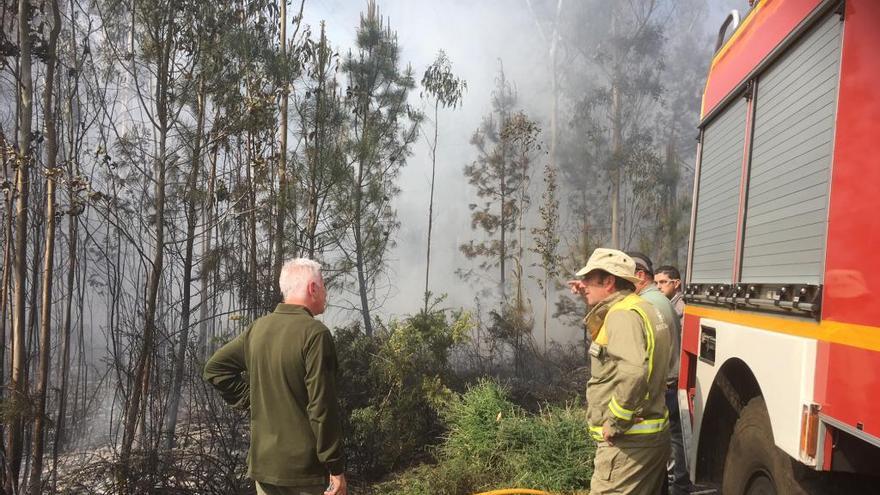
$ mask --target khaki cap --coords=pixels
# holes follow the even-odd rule
[[[576,273],[576,277],[583,277],[595,270],[601,270],[613,275],[631,282],[635,284],[641,281],[635,274],[636,265],[632,258],[627,255],[623,252],[618,250],[605,248],[597,248],[590,257],[586,265]]]

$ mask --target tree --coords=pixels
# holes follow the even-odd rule
[[[426,135],[431,157],[431,176],[428,215],[428,225],[424,305],[424,311],[427,312],[430,296],[430,283],[431,240],[432,232],[437,149],[439,137],[439,108],[456,108],[460,103],[464,92],[467,88],[467,82],[457,77],[452,73],[451,64],[444,51],[440,50],[435,60],[426,70],[422,78],[423,91],[422,96],[433,100],[433,139]]]
[[[18,147],[16,159],[16,199],[13,259],[13,276],[14,286],[11,345],[11,365],[10,388],[12,411],[7,420],[7,429],[5,490],[8,495],[17,494],[22,451],[23,429],[21,414],[22,402],[26,395],[25,313],[28,211],[29,205],[30,172],[32,157],[33,83],[31,49],[31,6],[29,0],[19,0],[18,7],[19,54],[18,77],[19,108],[18,113]]]
[[[361,14],[357,37],[357,52],[348,54],[342,68],[348,77],[347,100],[350,111],[349,150],[353,167],[349,177],[348,216],[352,232],[352,246],[340,246],[355,269],[360,311],[366,334],[372,336],[371,303],[375,302],[376,279],[384,269],[386,251],[393,243],[392,232],[399,226],[391,201],[400,192],[395,181],[410,152],[411,146],[417,137],[421,114],[408,104],[408,95],[415,86],[412,68],[401,70],[399,66],[399,47],[396,35],[381,16],[374,0],[369,0],[365,14]]]
[[[662,64],[661,51],[664,39],[660,19],[663,14],[661,7],[655,0],[642,0],[629,4],[595,1],[569,16],[566,32],[568,45],[578,50],[585,70],[593,75],[585,89],[578,89],[579,100],[576,120],[582,130],[581,138],[592,145],[594,163],[583,162],[571,165],[589,165],[591,170],[570,170],[566,172],[584,178],[597,173],[606,180],[601,185],[604,191],[606,186],[610,207],[608,212],[609,242],[612,247],[625,248],[633,237],[639,220],[623,209],[631,201],[624,201],[623,195],[629,192],[629,182],[633,176],[633,169],[625,170],[626,165],[635,163],[634,156],[652,149],[651,136],[646,130],[652,105],[658,101],[662,89],[658,79]],[[582,30],[582,22],[589,22],[598,28],[593,30]]]
[[[50,369],[52,287],[54,264],[56,212],[56,181],[62,171],[57,167],[58,143],[57,122],[55,109],[57,102],[55,98],[55,72],[57,64],[57,44],[61,26],[61,16],[58,0],[52,0],[49,6],[51,13],[51,26],[47,41],[46,68],[43,96],[43,107],[46,132],[46,148],[45,250],[44,254],[40,330],[39,364],[36,393],[36,409],[34,417],[32,468],[30,480],[30,491],[32,495],[40,495],[43,491],[42,483],[44,440],[46,420],[46,399]]]
[[[288,114],[290,82],[294,79],[288,71],[284,71],[280,80],[281,96],[279,122],[280,144],[278,170],[279,183],[278,194],[275,233],[275,264],[272,272],[274,281],[279,279],[283,262],[285,257],[284,232],[288,206],[288,172],[287,163],[288,141]],[[287,17],[287,0],[280,0],[280,33],[279,37],[280,57],[284,68],[290,69],[292,60],[288,59]],[[293,21],[296,27],[293,36],[295,41],[301,24],[305,0],[301,0],[298,14],[294,17]],[[298,65],[296,60],[293,65]]]
[[[300,124],[298,132],[302,141],[303,150],[299,157],[302,170],[298,177],[297,191],[304,207],[302,242],[302,253],[312,259],[327,251],[339,242],[350,227],[342,214],[346,209],[340,196],[344,194],[350,169],[346,160],[345,137],[349,118],[336,76],[338,68],[338,55],[330,48],[322,22],[318,43],[309,39],[310,53],[301,77],[301,92],[294,97],[294,104]]]
[[[483,271],[499,267],[498,294],[502,301],[506,299],[507,289],[507,263],[517,248],[516,239],[511,239],[510,234],[515,232],[520,214],[517,193],[524,187],[527,177],[521,168],[514,165],[512,145],[509,141],[511,136],[504,132],[511,121],[517,97],[501,67],[496,82],[497,86],[492,95],[492,113],[484,118],[480,126],[474,133],[470,141],[477,151],[477,157],[474,162],[466,166],[464,172],[470,184],[476,188],[477,197],[484,200],[483,204],[470,203],[472,230],[481,230],[490,238],[480,241],[471,241],[459,247],[465,257],[483,259],[479,266]]]
[[[558,276],[560,265],[562,261],[558,253],[559,239],[558,227],[559,223],[559,201],[557,195],[558,186],[556,169],[549,163],[545,166],[543,176],[544,190],[542,194],[542,203],[539,208],[541,222],[539,227],[532,228],[532,233],[534,240],[534,246],[529,249],[540,257],[540,266],[543,272],[543,278],[536,279],[542,294],[544,303],[543,318],[543,351],[547,353],[547,339],[549,304],[549,297],[551,282]]]

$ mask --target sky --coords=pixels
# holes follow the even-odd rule
[[[526,113],[542,120],[548,115],[550,106],[549,61],[547,50],[525,0],[379,0],[379,10],[398,34],[402,64],[410,63],[418,80],[441,48],[447,53],[455,73],[468,82],[468,89],[459,109],[440,111],[440,140],[438,152],[431,286],[434,293],[447,295],[445,307],[474,307],[474,289],[455,274],[455,270],[468,265],[457,246],[480,235],[471,230],[468,203],[475,202],[475,194],[463,174],[463,167],[474,160],[475,152],[468,140],[490,109],[490,97],[502,62],[507,77],[515,86],[520,98],[519,104]],[[396,236],[397,245],[389,256],[387,297],[377,313],[385,319],[412,313],[420,308],[424,286],[428,199],[430,187],[430,162],[426,140],[420,139],[415,145],[400,178],[401,193],[396,202],[401,227]],[[343,55],[353,46],[360,12],[366,8],[366,0],[306,0],[303,21],[318,33],[320,20],[325,20],[328,40]],[[748,9],[745,0],[709,0],[708,29],[715,32],[730,8]],[[565,342],[580,338],[582,330],[553,321],[550,338]],[[329,323],[341,323],[352,316],[331,312],[326,317]],[[533,183],[540,184],[543,159],[536,161]],[[410,97],[414,105],[425,107],[416,89]],[[540,201],[538,192],[533,195],[533,206]],[[542,309],[535,305],[536,315]]]

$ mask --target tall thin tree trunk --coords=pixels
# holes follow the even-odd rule
[[[357,184],[357,188],[355,192],[355,210],[354,233],[356,262],[356,266],[361,304],[361,311],[364,324],[365,334],[370,338],[373,334],[373,330],[368,299],[368,290],[365,269],[364,245],[362,235],[362,206],[363,172],[364,164],[362,161],[359,165]]]
[[[325,91],[326,83],[326,67],[328,63],[327,42],[324,23],[322,20],[318,51],[318,69],[315,74],[318,79],[318,87],[315,93],[314,144],[312,153],[307,153],[308,168],[309,170],[308,211],[305,239],[307,248],[307,256],[312,259],[316,253],[317,237],[316,233],[319,219],[319,201],[320,187],[319,172],[323,167],[324,148],[327,144],[323,112],[324,102],[327,97]]]
[[[31,67],[31,48],[29,32],[31,14],[30,9],[30,0],[19,0],[18,11],[19,33],[19,82],[20,104],[19,118],[18,169],[16,188],[18,195],[16,202],[16,224],[14,256],[14,277],[15,289],[13,302],[12,357],[11,384],[12,404],[16,404],[24,398],[26,392],[25,371],[25,305],[27,246],[28,199],[30,183],[29,178],[32,124],[33,86]],[[8,420],[7,427],[6,464],[7,468],[5,485],[6,495],[13,495],[17,492],[22,451],[23,422],[16,406]]]
[[[431,157],[432,161],[430,191],[429,201],[428,220],[427,250],[426,257],[426,266],[424,300],[424,311],[427,313],[429,302],[429,284],[431,253],[431,247],[433,216],[434,194],[435,186],[436,154],[439,130],[438,114],[439,106],[439,99],[435,99],[434,116],[434,139],[431,145]]]
[[[612,188],[611,195],[611,248],[621,249],[620,216],[621,175],[622,129],[622,111],[620,89],[620,75],[616,65],[619,61],[620,57],[615,49],[614,61],[615,65],[612,70],[611,93],[611,132],[612,160],[611,183]],[[612,6],[611,31],[613,39],[617,33],[618,13]]]
[[[285,218],[287,211],[287,155],[288,133],[288,104],[289,82],[284,79],[281,98],[280,119],[279,186],[275,235],[275,244],[274,249],[276,256],[273,272],[273,285],[275,285],[275,292],[280,295],[279,288],[277,284],[285,257],[284,248],[284,234]],[[286,34],[287,20],[287,0],[280,0],[280,48],[282,60],[287,58],[287,38]]]
[[[150,364],[153,352],[156,329],[156,319],[158,292],[164,265],[164,232],[167,158],[166,151],[169,111],[168,90],[171,54],[174,29],[173,17],[169,16],[164,40],[159,43],[159,59],[156,89],[156,113],[159,133],[158,154],[154,160],[155,200],[155,219],[156,237],[146,294],[145,320],[143,338],[139,351],[128,403],[126,407],[120,458],[120,462],[123,470],[123,491],[128,492],[128,471],[131,454],[141,413],[141,400],[150,378]]]
[[[67,433],[66,428],[67,398],[69,386],[70,346],[70,336],[72,324],[72,310],[75,287],[75,277],[77,266],[78,226],[78,211],[72,211],[68,216],[68,265],[61,339],[61,348],[58,366],[58,381],[60,385],[56,423],[56,432],[53,442],[52,465],[52,493],[57,492],[57,463],[60,450],[64,446]],[[67,126],[67,140],[68,176],[72,178],[79,175],[78,159],[78,151],[75,139],[78,119],[74,115],[73,102],[78,92],[78,78],[74,76],[72,89],[68,91],[66,106]],[[77,67],[77,37],[76,24],[71,22],[69,44],[73,65]],[[72,209],[76,203],[76,192],[70,180],[68,186],[68,200]],[[73,13],[73,0],[70,0],[69,7]]]
[[[5,195],[4,234],[3,267],[0,279],[0,314],[0,401],[5,397],[6,371],[6,358],[5,354],[7,338],[6,334],[7,326],[10,274],[12,252],[11,248],[13,241],[12,227],[13,223],[13,188],[8,188]],[[6,141],[4,136],[0,136],[0,159],[2,159],[4,170],[4,177],[9,177],[9,167],[10,161],[15,159],[15,153],[10,151],[9,145]],[[0,444],[3,443],[5,433],[0,428]],[[4,472],[0,472],[0,480],[5,478]],[[6,425],[0,425],[1,428]]]
[[[617,249],[621,249],[620,238],[620,197],[622,173],[620,160],[622,149],[621,108],[619,84],[615,81],[612,85],[612,159],[613,161],[611,182],[612,187],[611,196],[611,247]]]
[[[249,287],[249,298],[251,302],[251,315],[253,319],[257,312],[256,308],[261,303],[259,295],[258,280],[257,237],[256,233],[257,229],[256,208],[256,179],[252,169],[257,153],[253,144],[254,136],[248,135],[248,163],[245,168],[248,187],[247,191],[248,197],[249,214],[247,216],[248,237]]]
[[[195,138],[192,164],[187,186],[188,195],[187,202],[187,225],[183,273],[183,282],[181,317],[181,331],[167,413],[165,417],[163,448],[169,452],[173,447],[184,373],[186,362],[186,351],[189,343],[192,271],[193,263],[193,255],[196,221],[196,197],[195,190],[201,168],[201,156],[202,136],[204,132],[205,122],[206,87],[204,81],[200,81],[197,120],[197,128]]]
[[[30,491],[32,495],[40,495],[42,488],[41,478],[42,474],[44,443],[44,430],[46,422],[46,393],[50,368],[50,339],[55,237],[55,194],[56,186],[58,145],[54,96],[55,70],[57,62],[57,42],[61,25],[61,21],[58,0],[53,0],[49,3],[52,13],[52,25],[48,41],[48,51],[43,102],[46,134],[46,203],[45,246],[43,274],[40,332],[39,368],[37,377],[36,400],[36,409],[34,418],[32,467],[30,483]]]
[[[202,260],[200,268],[200,305],[198,353],[204,359],[208,359],[208,354],[209,304],[209,276],[211,272],[210,267],[214,266],[213,272],[216,272],[216,263],[211,265],[212,234],[214,230],[214,225],[213,209],[219,144],[214,143],[211,159],[211,169],[208,179],[207,193],[203,208],[204,230],[202,241]]]

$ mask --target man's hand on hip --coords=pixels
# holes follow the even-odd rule
[[[330,475],[330,485],[324,493],[326,495],[347,495],[347,484],[344,472],[343,474],[336,475]]]

